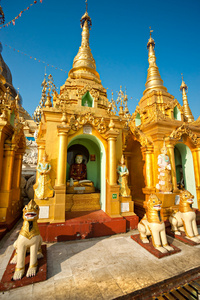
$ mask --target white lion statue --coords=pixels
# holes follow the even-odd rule
[[[171,230],[177,235],[181,235],[180,231],[185,232],[187,238],[197,243],[200,243],[200,236],[198,232],[196,221],[196,214],[193,209],[192,206],[194,197],[190,192],[186,190],[182,190],[180,193],[180,197],[179,208],[177,212],[173,211],[173,212],[169,218],[169,220],[171,224]]]
[[[20,232],[17,240],[15,241],[14,246],[16,250],[15,255],[11,261],[12,265],[16,263],[15,271],[13,276],[13,280],[18,280],[22,278],[24,274],[25,270],[25,258],[27,250],[30,251],[30,261],[28,270],[26,274],[27,277],[31,277],[36,275],[37,267],[37,258],[43,257],[41,249],[42,239],[39,230],[37,222],[39,215],[39,207],[33,199],[23,208],[23,217],[24,221]]]
[[[156,195],[152,194],[151,194],[148,199],[146,209],[146,213],[142,220],[140,221],[138,225],[138,229],[140,234],[140,238],[143,243],[149,243],[147,236],[152,236],[152,242],[154,247],[158,250],[163,253],[174,250],[171,246],[168,245],[165,229],[165,225],[161,217],[160,210],[161,212],[161,206],[162,202],[161,201]]]

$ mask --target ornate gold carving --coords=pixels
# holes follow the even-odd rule
[[[104,118],[100,118],[94,117],[94,115],[90,113],[86,113],[85,115],[77,116],[75,115],[71,120],[71,126],[72,130],[76,131],[80,129],[83,125],[90,124],[95,127],[97,131],[101,134],[103,134],[105,133],[107,128],[106,124],[104,120]]]
[[[170,134],[170,138],[173,139],[178,140],[183,136],[181,135],[186,134],[191,140],[193,144],[197,146],[198,145],[200,145],[200,137],[199,137],[191,131],[191,130],[188,125],[184,122],[181,126],[176,129]]]
[[[80,90],[78,90],[78,98],[81,99],[82,99],[82,97],[86,94],[84,93],[89,92],[94,100],[94,101],[98,101],[99,97],[100,94],[98,90],[94,89],[91,85],[87,84]]]
[[[131,131],[133,135],[139,142],[142,146],[142,147],[146,147],[150,145],[152,145],[152,140],[143,133],[139,128],[135,126],[133,122],[130,122],[129,125]]]

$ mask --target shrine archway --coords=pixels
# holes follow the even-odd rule
[[[196,192],[196,187],[194,169],[193,159],[192,154],[190,148],[186,145],[182,143],[179,143],[175,145],[174,151],[175,157],[176,171],[177,183],[180,184],[191,193],[194,195],[194,202],[193,207],[198,208]]]
[[[100,191],[100,205],[102,210],[105,211],[106,205],[106,154],[104,146],[102,142],[96,137],[92,135],[88,134],[81,134],[77,136],[76,136],[72,139],[68,145],[68,149],[73,146],[77,145],[77,148],[79,148],[78,146],[86,148],[89,154],[89,158],[86,164],[87,166],[87,179],[93,181],[94,183],[95,188]],[[67,163],[67,181],[69,178],[69,173],[70,165],[71,164]]]

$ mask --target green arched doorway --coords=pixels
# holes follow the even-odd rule
[[[88,149],[89,155],[89,159],[87,163],[87,179],[93,181],[94,183],[95,188],[99,190],[100,192],[100,201],[101,209],[105,212],[106,204],[106,160],[105,149],[102,142],[99,139],[92,135],[86,134],[82,134],[73,138],[70,142],[68,146],[68,150],[72,145],[80,145]],[[67,180],[69,180],[69,172],[70,166],[67,162]],[[92,154],[94,159],[95,157],[95,160],[90,160]]]
[[[187,145],[181,143],[177,143],[179,144],[176,144],[174,149],[175,157],[176,170],[177,184],[181,183],[184,187],[186,189],[191,193],[194,195],[194,202],[193,207],[198,208],[197,201],[196,191],[196,187],[194,171],[193,159],[191,151]]]

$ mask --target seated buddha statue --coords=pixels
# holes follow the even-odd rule
[[[86,164],[83,163],[83,156],[78,154],[75,158],[75,163],[70,166],[70,179],[76,180],[78,181],[87,179],[87,169]]]
[[[73,163],[70,167],[69,177],[70,179],[67,183],[67,192],[71,192],[75,189],[72,190],[73,187],[92,187],[92,190],[90,191],[91,190],[87,188],[87,190],[88,192],[93,192],[94,190],[94,185],[92,181],[88,180],[87,179],[87,169],[86,165],[83,161],[83,155],[79,154],[77,154],[75,158],[75,163]]]

